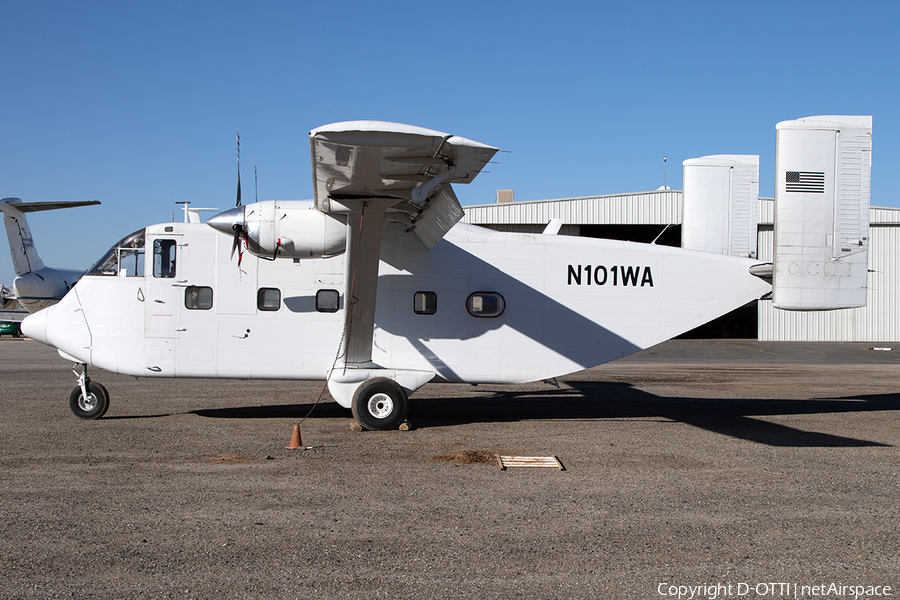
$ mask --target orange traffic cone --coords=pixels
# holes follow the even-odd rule
[[[295,425],[289,446],[285,447],[288,449],[296,449],[301,447],[302,442],[300,432],[299,425]]]

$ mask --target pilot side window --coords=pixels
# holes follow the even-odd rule
[[[119,273],[127,277],[142,277],[144,274],[144,248],[118,248],[119,260]]]
[[[261,311],[275,311],[279,310],[281,302],[280,290],[276,288],[261,288],[258,290],[257,303],[258,309]]]
[[[185,288],[185,308],[192,310],[208,310],[212,308],[213,302],[213,291],[211,287],[203,286],[190,286]]]
[[[435,292],[416,292],[414,295],[414,307],[413,307],[415,314],[426,315],[432,315],[436,313],[436,309],[437,297]]]
[[[157,278],[174,278],[176,269],[176,241],[167,239],[155,239],[153,245],[153,276]]]
[[[316,295],[316,310],[319,312],[333,313],[339,310],[340,297],[338,290],[319,290]]]

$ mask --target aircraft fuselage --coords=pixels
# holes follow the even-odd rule
[[[564,236],[503,233],[459,223],[434,247],[427,251],[412,235],[385,228],[382,238],[371,362],[381,368],[434,372],[433,382],[518,383],[555,377],[614,360],[685,332],[767,293],[772,287],[749,273],[753,260],[655,245]],[[346,311],[354,304],[345,278],[351,253],[325,258],[263,260],[246,252],[239,266],[230,255],[232,239],[202,224],[171,223],[145,228],[140,258],[136,248],[121,250],[114,268],[90,270],[58,305],[30,319],[32,335],[80,363],[137,376],[235,378],[324,379],[336,363],[344,332]],[[348,327],[361,326],[367,315],[352,315]]]

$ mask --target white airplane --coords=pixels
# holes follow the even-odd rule
[[[56,303],[71,289],[82,275],[82,271],[46,267],[38,255],[26,217],[26,213],[100,204],[100,201],[67,201],[26,203],[17,198],[0,198],[0,210],[3,214],[14,267],[17,275],[9,292],[4,286],[4,302],[15,300],[31,314]]]
[[[450,184],[472,182],[498,149],[434,130],[385,122],[359,121],[324,126],[310,132],[314,194],[313,201],[264,201],[241,206],[238,175],[238,206],[213,217],[206,223],[155,224],[126,236],[99,261],[56,306],[27,317],[22,332],[82,366],[78,383],[69,396],[71,410],[82,419],[100,418],[108,408],[108,391],[87,377],[87,365],[134,376],[263,379],[325,379],[333,398],[368,429],[395,429],[407,416],[408,396],[428,382],[519,383],[548,379],[611,361],[676,336],[771,292],[771,273],[755,259],[648,244],[557,235],[502,233],[459,222],[463,213]]]

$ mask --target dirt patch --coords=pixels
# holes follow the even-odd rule
[[[460,452],[448,454],[433,456],[432,459],[462,464],[493,463],[497,463],[498,459],[497,454],[483,450],[469,450]]]

